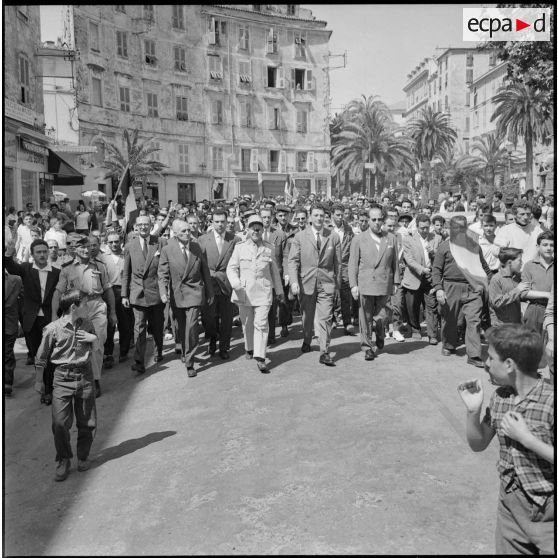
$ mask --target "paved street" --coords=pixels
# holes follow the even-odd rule
[[[223,362],[216,355],[209,366],[204,344],[198,378],[189,379],[168,341],[165,362],[151,366],[145,376],[137,378],[126,363],[103,373],[103,396],[97,400],[99,424],[92,452],[92,469],[78,474],[75,459],[68,480],[54,483],[54,451],[50,425],[51,408],[39,404],[39,395],[32,391],[34,367],[24,365],[23,345],[17,342],[18,358],[14,395],[5,401],[5,555],[79,555],[360,553],[365,554],[492,554],[497,500],[496,444],[480,455],[470,451],[464,436],[465,410],[455,388],[460,381],[477,376],[484,378],[485,402],[493,391],[484,372],[465,363],[465,357],[441,357],[440,346],[431,347],[423,340],[389,341],[377,360],[365,363],[356,338],[343,337],[335,330],[331,351],[338,365],[332,369],[318,364],[318,350],[301,355],[300,318],[287,341],[280,338],[270,353],[272,374],[259,374],[255,362],[244,360],[239,328],[235,328],[231,361]]]

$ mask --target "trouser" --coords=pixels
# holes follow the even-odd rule
[[[230,295],[216,294],[211,305],[204,304],[202,314],[202,321],[205,332],[206,339],[211,339],[216,340],[219,336],[219,351],[230,351],[230,342],[232,331],[232,326],[234,307],[230,300]]]
[[[391,311],[391,317],[394,331],[399,331],[404,323],[409,321],[406,306],[404,300],[403,290],[398,287],[394,295],[389,295],[386,307],[389,304]]]
[[[87,318],[91,321],[98,339],[98,346],[91,354],[91,364],[93,375],[95,380],[100,380],[102,368],[104,351],[104,345],[107,335],[107,328],[108,324],[107,317],[107,305],[100,297],[95,299],[86,301],[85,304],[87,308]]]
[[[334,294],[326,292],[321,284],[316,284],[315,291],[311,294],[306,294],[302,291],[299,296],[300,304],[302,313],[303,335],[303,342],[311,345],[312,333],[314,326],[314,318],[317,317],[316,324],[321,354],[329,352],[332,324],[333,302]]]
[[[76,425],[78,430],[77,447],[77,457],[81,460],[87,459],[95,435],[97,419],[96,415],[95,392],[93,385],[93,375],[90,369],[82,372],[69,372],[56,367],[54,374],[52,408],[52,427],[56,452],[56,461],[73,457],[70,441],[70,433],[75,413]]]
[[[500,555],[509,554],[545,554],[550,555],[554,554],[555,530],[554,495],[549,496],[545,505],[541,508],[529,500],[521,488],[517,487],[508,493],[501,487],[499,497],[495,538],[496,542],[496,554]]]
[[[482,294],[476,291],[467,283],[443,281],[443,288],[447,301],[441,307],[440,312],[442,320],[441,337],[444,349],[454,350],[458,343],[458,317],[461,310],[466,323],[465,338],[466,352],[469,358],[481,358],[480,322],[483,303]]]
[[[134,334],[136,341],[135,345],[134,358],[136,364],[141,368],[145,368],[145,357],[146,345],[147,323],[151,324],[152,333],[156,349],[158,354],[162,354],[163,348],[164,310],[164,304],[160,303],[152,306],[141,306],[133,305],[134,321]]]
[[[278,303],[278,315],[279,325],[282,327],[287,326],[292,324],[292,312],[294,304],[294,300],[289,300],[289,285],[285,286],[283,283],[283,290],[285,298],[285,303]]]
[[[351,323],[352,296],[349,282],[342,280],[339,291],[335,293],[334,300],[334,315],[337,325],[342,323],[345,328]]]
[[[114,337],[117,327],[119,333],[119,356],[127,355],[131,345],[134,326],[134,314],[132,308],[125,308],[122,304],[121,287],[117,285],[112,287],[114,293],[115,305],[115,309],[117,317],[117,326],[107,324],[107,337],[104,346],[104,356],[113,356],[114,346]]]
[[[4,334],[3,346],[4,346],[3,352],[4,358],[4,370],[3,377],[4,385],[13,385],[14,377],[14,372],[16,365],[16,361],[14,351],[14,346],[17,339],[17,332],[12,334]]]
[[[275,340],[275,331],[277,319],[277,314],[278,304],[276,298],[276,292],[273,288],[272,297],[272,302],[268,314],[268,322],[269,328],[268,339]]]
[[[265,359],[269,329],[268,320],[268,316],[270,305],[254,306],[249,306],[238,304],[239,313],[242,324],[246,351],[253,351],[254,357],[260,359]]]
[[[437,302],[434,294],[429,294],[432,287],[431,282],[421,277],[421,283],[418,289],[413,290],[402,287],[401,289],[409,325],[420,332],[420,309],[423,304],[425,308],[425,316],[427,327],[427,334],[429,338],[437,338],[438,320]]]
[[[42,341],[43,328],[51,321],[48,316],[37,316],[37,317],[31,329],[26,333],[30,356],[34,359]],[[49,360],[43,370],[43,382],[45,390],[45,394],[51,394],[53,387],[53,380],[54,366]]]
[[[360,295],[359,325],[361,344],[361,349],[373,349],[374,345],[371,337],[374,331],[377,340],[383,341],[385,337],[384,321],[386,317],[386,312],[385,308],[390,295],[382,295],[378,296],[366,295]]]
[[[529,302],[523,316],[523,325],[534,331],[538,333],[542,336],[543,332],[543,326],[544,316],[546,308],[546,304],[535,302]]]
[[[185,363],[186,367],[193,367],[193,360],[196,352],[199,346],[199,337],[198,320],[200,313],[200,307],[196,306],[194,307],[182,308],[172,305],[172,311],[177,323],[177,332],[182,351],[182,354],[185,358]]]

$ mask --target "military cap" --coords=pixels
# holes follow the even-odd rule
[[[254,213],[254,214],[249,217],[247,225],[249,229],[253,224],[259,224],[263,226],[263,222],[260,216],[259,215]]]

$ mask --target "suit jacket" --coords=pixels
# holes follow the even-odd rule
[[[19,298],[23,293],[23,283],[21,277],[7,273],[4,273],[4,296],[3,317],[4,333],[7,335],[17,335],[19,330],[18,321],[18,314]]]
[[[358,286],[361,295],[370,296],[376,296],[391,295],[393,291],[393,284],[400,284],[400,277],[398,259],[398,243],[394,234],[381,232],[379,251],[369,232],[369,230],[355,236],[351,244],[349,262],[349,279],[350,287]]]
[[[323,228],[320,234],[321,238],[321,248],[319,254],[318,253],[315,235],[311,225],[294,235],[289,254],[289,275],[291,282],[297,282],[305,294],[309,295],[315,292],[318,282],[322,285],[325,292],[333,294],[335,289],[340,287],[341,271],[341,243],[338,235],[328,229]]]
[[[17,263],[11,258],[4,257],[4,265],[8,273],[21,277],[24,291],[22,328],[26,332],[30,331],[37,317],[40,308],[49,321],[52,315],[52,300],[60,275],[60,269],[54,268],[47,275],[44,298],[41,298],[41,291],[39,273],[36,269],[33,269],[33,263]]]
[[[343,222],[343,232],[344,230],[343,238],[341,242],[341,278],[344,283],[349,283],[348,269],[348,265],[350,253],[350,247],[353,239],[355,235],[353,230],[350,226]],[[335,233],[334,229],[331,230]]]
[[[266,241],[274,246],[274,251],[275,259],[279,268],[279,272],[282,278],[283,276],[283,266],[284,252],[286,247],[287,241],[287,236],[285,232],[278,228],[272,226],[270,229],[269,239]]]
[[[401,283],[402,286],[411,290],[416,290],[420,287],[422,274],[426,270],[431,270],[434,255],[440,243],[439,236],[429,233],[427,239],[427,249],[429,257],[428,261],[425,261],[425,255],[419,233],[415,230],[411,235],[404,237],[402,242],[403,246],[403,259],[406,265]]]
[[[202,306],[206,299],[213,297],[212,281],[207,262],[198,243],[190,240],[188,248],[189,253],[187,262],[177,237],[172,238],[161,251],[158,272],[159,291],[161,296],[169,292],[169,283],[171,302],[179,308],[197,307]]]
[[[202,252],[205,257],[208,265],[212,281],[213,291],[215,295],[222,295],[230,297],[232,293],[232,288],[226,274],[226,269],[236,244],[241,241],[237,236],[229,232],[225,232],[223,245],[221,255],[219,255],[214,232],[211,231],[199,237],[198,242]]]
[[[129,298],[131,304],[144,307],[161,304],[157,272],[161,250],[166,243],[166,239],[151,235],[148,239],[148,248],[147,257],[144,258],[140,243],[139,237],[134,238],[124,247],[124,259],[121,294],[122,298]]]

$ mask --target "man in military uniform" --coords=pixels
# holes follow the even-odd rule
[[[100,379],[103,361],[104,344],[107,336],[107,318],[113,326],[117,324],[114,296],[105,266],[101,261],[91,258],[90,242],[88,237],[82,237],[76,242],[76,259],[63,265],[55,292],[52,301],[52,322],[57,319],[60,296],[70,289],[79,289],[82,294],[82,304],[86,305],[88,319],[92,322],[99,342],[97,348],[92,351],[91,362],[95,382],[96,398],[101,395]]]
[[[284,301],[281,279],[275,257],[273,245],[262,240],[263,222],[260,216],[253,214],[248,221],[248,236],[246,240],[237,244],[227,266],[227,277],[234,292],[230,301],[237,303],[242,323],[245,339],[246,359],[255,358],[259,370],[263,373],[269,372],[265,362],[267,340],[269,332],[268,313],[271,306],[274,288],[280,303]]]

